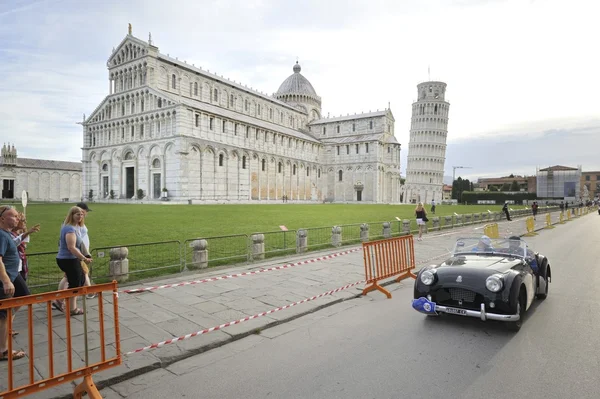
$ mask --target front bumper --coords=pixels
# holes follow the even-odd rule
[[[509,315],[492,313],[486,312],[484,303],[482,303],[479,311],[465,309],[455,308],[439,305],[431,301],[424,297],[412,300],[412,307],[419,312],[430,315],[438,315],[439,313],[443,313],[466,316],[479,318],[484,321],[489,320],[508,321],[510,322],[517,321],[521,318],[519,314]]]

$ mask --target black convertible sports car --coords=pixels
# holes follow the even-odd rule
[[[518,331],[521,327],[525,312],[529,309],[535,297],[543,300],[547,297],[549,284],[551,280],[551,268],[546,257],[530,250],[524,240],[517,237],[506,239],[492,239],[485,236],[474,238],[458,238],[452,256],[443,263],[422,268],[419,272],[414,287],[414,298],[412,305],[414,309],[429,316],[438,315],[442,313],[465,316],[477,317],[483,320],[497,320],[506,322],[511,330]]]

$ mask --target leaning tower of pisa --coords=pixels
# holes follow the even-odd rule
[[[403,203],[415,203],[422,202],[426,204],[434,200],[438,203],[442,200],[443,181],[449,108],[449,104],[445,99],[446,84],[438,81],[429,81],[418,84],[418,100],[413,103],[410,134],[407,159],[406,176],[403,199]]]

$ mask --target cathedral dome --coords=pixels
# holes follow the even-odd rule
[[[294,73],[285,80],[281,85],[278,90],[276,94],[278,96],[291,94],[300,95],[306,95],[314,97],[318,97],[311,83],[300,73],[301,68],[297,61],[293,68]]]

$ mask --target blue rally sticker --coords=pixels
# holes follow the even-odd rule
[[[414,299],[412,302],[412,307],[416,310],[422,313],[429,314],[436,314],[436,306],[435,302],[429,301],[426,297],[422,297],[418,299]]]

